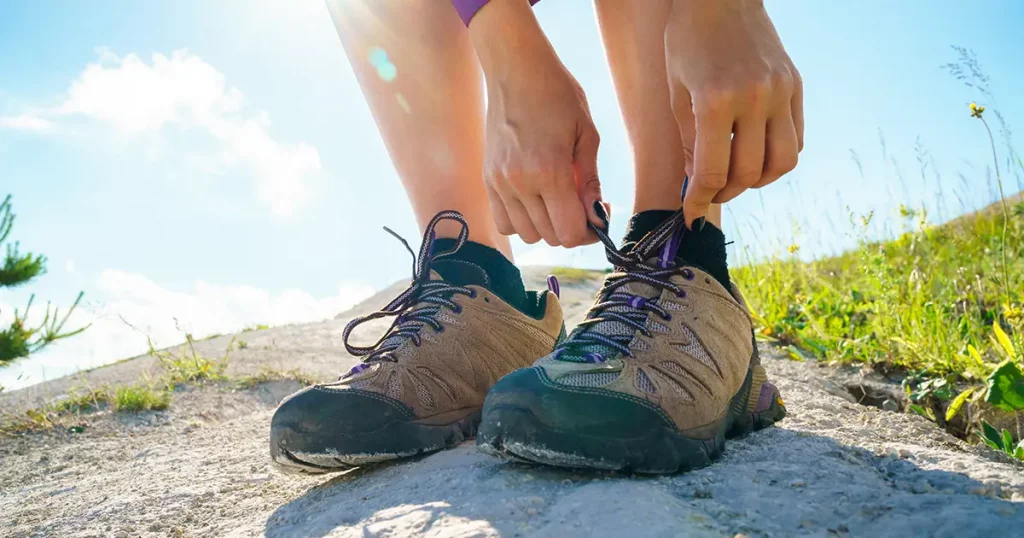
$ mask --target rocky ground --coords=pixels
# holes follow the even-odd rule
[[[0,536],[438,536],[912,536],[1015,535],[1024,524],[1024,473],[1022,467],[983,447],[967,445],[918,416],[862,405],[867,381],[808,362],[793,362],[764,347],[765,366],[785,397],[790,415],[781,425],[729,443],[723,460],[706,469],[677,476],[643,477],[532,467],[502,462],[478,453],[472,443],[414,460],[319,477],[278,474],[267,457],[268,422],[278,400],[301,385],[293,380],[272,381],[245,390],[226,382],[180,389],[167,411],[132,414],[97,413],[73,418],[85,429],[79,434],[60,428],[0,440]],[[236,378],[268,367],[282,371],[297,369],[315,378],[331,379],[355,362],[342,349],[339,336],[349,316],[387,298],[380,296],[331,321],[241,334],[247,349],[232,352],[228,375]],[[76,384],[132,383],[145,373],[159,375],[159,362],[144,356],[0,397],[0,413],[18,413],[62,394]],[[572,323],[580,319],[598,282],[594,279],[563,283],[564,302]],[[222,355],[230,335],[199,343],[200,352]],[[543,273],[531,277],[538,286]]]

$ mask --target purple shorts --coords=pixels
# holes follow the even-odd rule
[[[465,25],[468,26],[472,17],[490,0],[452,0],[452,3]],[[541,0],[530,0],[530,4],[533,5]]]

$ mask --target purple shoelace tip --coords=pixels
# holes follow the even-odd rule
[[[559,283],[557,279],[554,275],[549,275],[547,278],[547,285],[549,290],[556,295],[556,297],[560,298],[560,287]]]
[[[637,296],[633,296],[628,302],[631,307],[638,310],[643,308],[647,301],[644,297]]]

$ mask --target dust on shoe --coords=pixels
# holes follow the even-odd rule
[[[319,473],[416,455],[451,447],[475,434],[486,392],[498,379],[550,352],[563,328],[562,311],[555,294],[528,292],[521,308],[511,306],[485,285],[487,277],[483,272],[475,278],[468,274],[472,264],[465,264],[457,284],[444,279],[431,265],[453,254],[466,243],[469,228],[460,213],[449,211],[437,214],[427,226],[410,287],[380,311],[351,321],[344,331],[346,350],[365,359],[334,383],[310,386],[285,399],[275,412],[271,422],[270,451],[273,461],[286,470]],[[359,347],[348,344],[350,334],[360,323],[388,316],[396,316],[389,330],[373,346]],[[437,252],[433,247],[436,225],[445,219],[461,223],[462,230],[452,250]]]
[[[726,440],[767,426],[783,418],[786,412],[775,386],[769,383],[754,346],[751,319],[743,299],[735,289],[728,290],[714,277],[678,258],[677,251],[684,231],[682,209],[627,251],[619,251],[604,231],[594,226],[618,272],[609,274],[594,306],[565,342],[531,367],[516,371],[498,382],[486,399],[477,445],[486,453],[543,464],[653,473],[673,472],[703,467],[722,454]]]

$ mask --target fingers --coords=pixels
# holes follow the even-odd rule
[[[691,96],[685,87],[680,86],[672,91],[672,105],[676,121],[678,125],[683,148],[685,170],[688,176],[693,177],[694,150],[696,139],[696,121],[694,116]]]
[[[488,200],[495,223],[498,232],[506,236],[515,234],[515,229],[505,208],[504,203],[494,188],[486,181],[485,186],[488,196]]]
[[[517,234],[526,244],[534,244],[542,238],[531,218],[529,213],[517,194],[506,185],[505,181],[493,181],[493,188],[500,198],[512,228],[511,232],[499,229],[501,233],[508,235]]]
[[[696,134],[694,158],[694,172],[687,190],[683,205],[688,227],[698,218],[704,217],[715,197],[727,184],[731,150],[731,135],[733,118],[716,103],[708,107],[696,106]]]
[[[573,187],[573,183],[565,181],[557,181],[552,189],[542,194],[543,202],[546,209],[546,215],[549,216],[560,244],[566,248],[570,248],[594,242],[598,239],[587,226],[587,213],[579,195]]]
[[[537,196],[525,197],[520,200],[528,215],[535,229],[548,245],[553,246],[560,246],[561,242],[556,232],[548,213],[548,209],[541,197]]]
[[[804,144],[804,123],[803,100],[803,86],[802,79],[794,67],[793,72],[795,73],[794,82],[794,88],[793,95],[791,99],[791,111],[798,142],[797,151],[802,151]]]
[[[787,106],[781,114],[768,121],[764,160],[764,167],[760,179],[752,187],[759,188],[771,183],[795,168],[798,159],[799,147],[799,142],[793,118]]]
[[[762,177],[765,155],[765,131],[766,127],[765,120],[756,117],[740,120],[737,124],[732,141],[728,174],[727,185],[713,197],[713,203],[724,203],[734,198],[760,181]]]
[[[574,175],[573,182],[576,186],[577,197],[585,212],[587,220],[594,225],[601,226],[602,222],[594,209],[594,203],[602,199],[601,186],[598,173],[597,162],[600,137],[593,125],[585,125],[577,140],[574,148],[573,161]],[[567,229],[566,233],[575,237],[581,234],[585,235],[589,232],[584,221]],[[560,184],[552,192],[560,199],[565,193]]]

